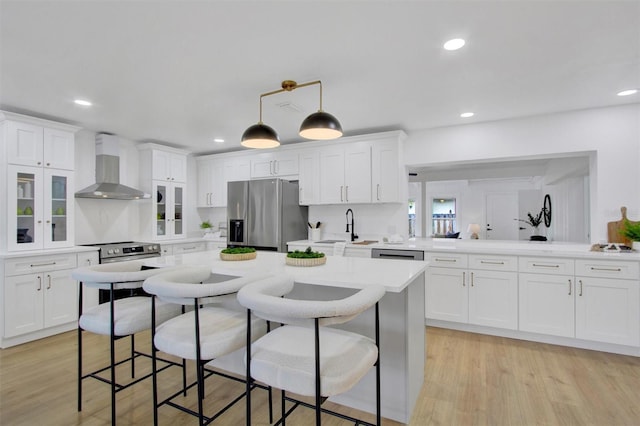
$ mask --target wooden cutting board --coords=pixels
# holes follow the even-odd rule
[[[624,223],[628,221],[627,214],[627,208],[623,206],[621,209],[622,219],[618,221],[608,222],[608,243],[620,243],[628,246],[632,246],[632,241],[620,234],[620,232],[624,227]],[[629,221],[630,223],[635,224],[638,222],[633,221]]]

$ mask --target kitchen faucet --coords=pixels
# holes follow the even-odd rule
[[[346,212],[347,225],[346,226],[346,232],[350,232],[351,236],[351,240],[352,242],[359,237],[355,234],[354,227],[354,216],[353,212],[351,208],[349,208]],[[351,221],[349,225],[349,222],[349,213],[351,213]]]

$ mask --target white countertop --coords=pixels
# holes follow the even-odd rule
[[[593,258],[640,261],[640,252],[605,251],[601,252],[590,251],[591,245],[578,243],[517,241],[501,241],[479,240],[416,238],[412,238],[399,243],[386,243],[380,242],[367,245],[361,245],[348,242],[346,248],[353,249],[371,250],[373,248],[380,248],[402,250],[422,250],[428,252],[440,252],[447,251],[463,253],[472,253],[526,256],[543,256],[581,258]],[[309,240],[290,241],[288,244],[311,246],[323,246],[332,247],[333,244],[321,243]]]
[[[47,256],[60,254],[77,253],[96,251],[100,250],[98,247],[84,246],[73,246],[66,248],[51,249],[39,250],[21,251],[11,252],[0,252],[0,259],[5,258],[31,257],[32,256]]]
[[[297,283],[356,289],[365,287],[371,284],[382,284],[388,292],[397,293],[401,292],[416,278],[424,271],[429,263],[420,261],[393,260],[332,256],[328,257],[325,265],[310,267],[297,267],[285,265],[285,254],[265,251],[259,251],[256,259],[245,261],[222,261],[219,256],[219,250],[209,250],[209,251],[177,255],[146,259],[146,266],[161,267],[184,265],[203,265],[210,264],[214,273],[236,276],[241,276],[256,273],[290,274]]]

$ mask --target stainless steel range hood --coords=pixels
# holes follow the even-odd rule
[[[130,187],[119,183],[119,177],[120,171],[119,164],[120,160],[119,153],[119,141],[116,136],[107,134],[98,134],[96,137],[96,183],[75,193],[76,198],[110,199],[125,200],[133,200],[145,198],[150,198],[150,194],[146,194],[142,191]]]

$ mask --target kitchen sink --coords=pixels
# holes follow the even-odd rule
[[[340,242],[344,242],[347,240],[319,240],[321,241],[316,241],[315,243],[332,244]]]

